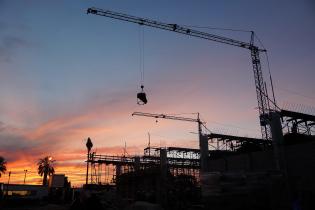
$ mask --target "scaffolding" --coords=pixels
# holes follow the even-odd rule
[[[200,150],[192,148],[172,147],[145,147],[143,156],[128,156],[124,155],[120,156],[106,155],[101,155],[94,152],[89,154],[87,162],[91,169],[91,173],[89,175],[89,184],[97,184],[101,185],[106,184],[115,184],[118,176],[124,174],[141,170],[148,170],[162,167],[163,158],[162,151],[166,152],[165,162],[167,169],[173,176],[186,175],[192,176],[196,178],[196,180],[200,180]],[[207,137],[211,144],[216,141],[218,145],[223,145],[223,146],[214,150],[209,150],[207,158],[213,159],[228,155],[232,155],[239,151],[244,145],[249,143],[253,145],[259,146],[262,150],[271,145],[271,141],[245,137],[234,136],[211,133]]]
[[[96,154],[95,152],[89,153],[87,161],[87,168],[91,168],[90,174],[87,174],[87,184],[97,184],[101,185],[106,184],[115,184],[117,176],[139,170],[146,170],[152,168],[162,167],[163,163],[165,165],[167,170],[174,176],[185,175],[195,176],[198,181],[199,179],[201,164],[200,165],[201,154],[199,149],[175,147],[150,147],[150,146],[144,149],[144,156],[126,156],[126,154],[121,156],[105,155]],[[217,144],[216,145],[215,149],[206,152],[206,159],[214,159],[235,154],[258,151],[263,151],[272,147],[272,141],[263,139],[254,138],[212,133],[205,135],[209,145]],[[307,114],[294,112],[286,110],[280,110],[280,114],[282,122],[282,129],[284,134],[295,135],[303,135],[311,137],[315,135],[315,116]],[[165,160],[163,159],[161,150],[166,152]],[[288,144],[290,139],[288,136],[287,140]]]
[[[167,168],[172,175],[177,176],[182,174],[194,176],[199,178],[200,166],[200,153],[198,149],[172,147],[162,148],[148,147],[144,149],[144,156],[127,156],[99,155],[94,152],[90,154],[86,164],[90,165],[91,171],[89,175],[89,184],[97,184],[101,185],[106,184],[114,184],[116,181],[116,179],[119,175],[132,172],[139,170],[146,170],[152,168],[160,167],[161,163],[161,150],[166,150],[166,160]]]
[[[291,134],[289,133],[298,134],[304,134],[310,136],[315,135],[315,116],[307,114],[296,112],[285,110],[281,110],[280,114],[282,121],[283,129],[283,133],[286,134]]]
[[[216,150],[221,151],[230,151],[235,152],[239,151],[246,146],[251,145],[252,147],[250,148],[256,147],[257,149],[264,150],[268,148],[272,145],[272,141],[270,140],[266,140],[255,138],[245,137],[230,135],[212,133],[207,136],[209,141],[213,144],[214,143],[217,145]]]

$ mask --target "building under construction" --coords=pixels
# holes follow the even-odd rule
[[[248,208],[253,209],[287,209],[293,199],[301,199],[301,205],[314,207],[311,198],[315,196],[315,183],[313,179],[315,172],[315,128],[315,116],[285,110],[281,110],[280,114],[283,137],[282,142],[276,142],[260,139],[214,133],[202,134],[202,139],[207,142],[207,154],[204,167],[201,163],[201,152],[204,148],[198,149],[174,147],[145,147],[143,156],[113,156],[90,153],[88,157],[87,163],[91,169],[88,184],[102,185],[111,184],[115,185],[119,195],[127,199],[136,200],[144,200],[183,210],[181,206],[182,199],[186,201],[185,205],[197,206],[201,203],[205,206],[210,205],[220,209]],[[208,144],[216,145],[216,149],[208,150]],[[167,119],[167,114],[162,116]]]

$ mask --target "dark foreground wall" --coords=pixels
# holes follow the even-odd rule
[[[280,179],[280,181],[273,182],[277,184],[281,181],[283,181],[282,187],[275,187],[278,188],[288,188],[289,204],[292,208],[295,202],[303,209],[315,209],[315,201],[314,203],[315,195],[315,141],[305,142],[299,144],[287,145],[283,148],[284,152],[283,156],[284,156],[287,175]],[[224,174],[238,174],[248,176],[245,174],[260,173],[266,173],[270,172],[272,173],[276,170],[273,152],[274,151],[270,150],[268,151],[264,151],[241,154],[213,160],[209,160],[209,168],[210,172],[218,172],[224,176]],[[277,198],[271,202],[277,202],[278,196],[274,196],[272,191],[276,192],[274,187],[269,190],[271,192],[265,192],[270,195],[270,199]],[[287,177],[287,187],[284,186],[286,182],[284,177]],[[282,170],[281,174],[286,174]],[[267,179],[265,183],[269,183]]]
[[[230,172],[260,172],[270,170],[276,170],[275,165],[273,151],[271,150],[265,151],[255,152],[237,155],[227,157],[213,160],[209,160],[209,171]],[[315,175],[315,141],[301,144],[289,145],[284,147],[284,155],[286,162],[289,176]]]

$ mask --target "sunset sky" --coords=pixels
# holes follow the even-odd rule
[[[315,87],[314,83],[315,73],[315,4],[313,0],[269,0],[261,1],[245,0],[231,1],[161,0],[157,1],[139,0],[130,1],[116,0],[53,0],[0,0],[0,156],[6,157],[8,171],[12,171],[11,183],[23,183],[24,169],[28,170],[27,183],[40,183],[41,178],[36,173],[36,161],[40,158],[49,155],[56,159],[56,173],[66,173],[73,185],[80,186],[84,181],[86,149],[85,144],[87,137],[91,137],[94,144],[93,151],[102,154],[122,154],[125,141],[129,155],[141,155],[148,141],[147,132],[151,133],[151,145],[162,146],[197,147],[197,124],[186,122],[161,120],[157,122],[152,118],[131,117],[132,112],[137,111],[154,113],[177,114],[188,117],[196,117],[192,113],[200,112],[209,129],[214,132],[255,137],[260,136],[255,88],[249,50],[146,27],[94,15],[86,15],[87,7],[96,7],[181,25],[254,30],[268,52],[278,106],[315,115]],[[139,107],[136,103],[136,93],[140,91],[140,49],[139,33],[144,29],[144,84],[149,104]],[[250,33],[197,28],[199,30],[248,42],[250,37]],[[265,79],[269,83],[266,56],[261,54]],[[8,172],[0,178],[0,182],[8,182]]]

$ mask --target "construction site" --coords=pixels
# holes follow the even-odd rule
[[[143,156],[112,156],[93,153],[88,153],[87,166],[91,169],[87,176],[87,188],[98,189],[105,187],[114,186],[121,197],[131,200],[142,200],[167,206],[171,209],[186,209],[188,206],[193,209],[202,206],[211,206],[215,209],[289,209],[289,203],[293,196],[298,196],[306,210],[313,208],[312,199],[315,187],[313,179],[314,171],[314,150],[315,146],[314,133],[315,116],[283,110],[280,113],[283,137],[277,145],[270,140],[251,138],[213,133],[200,135],[201,147],[197,149],[173,147],[164,147],[158,148],[149,146],[145,148]],[[175,120],[193,120],[164,115],[157,115],[145,113],[133,113],[143,116]],[[208,142],[218,145],[217,149],[208,149]]]
[[[250,51],[250,58],[253,69],[258,106],[258,113],[261,130],[261,138],[252,138],[211,132],[211,128],[207,128],[198,113],[196,118],[188,118],[171,115],[135,112],[131,116],[146,117],[167,120],[185,121],[195,123],[198,130],[199,149],[179,147],[152,147],[149,142],[142,155],[138,156],[123,155],[115,156],[91,152],[92,143],[90,138],[87,142],[87,169],[85,189],[96,190],[109,189],[114,190],[117,196],[130,202],[141,201],[155,204],[165,209],[314,209],[315,185],[314,179],[315,171],[315,116],[294,111],[282,109],[277,105],[272,85],[272,97],[269,97],[268,89],[264,80],[260,57],[260,53],[266,53],[266,49],[260,48],[255,45],[255,35],[253,31],[251,39],[248,43],[191,29],[175,24],[168,24],[148,19],[141,18],[111,11],[94,8],[89,8],[86,13],[160,29],[215,42],[242,48]],[[146,95],[141,85],[142,91],[137,96],[139,104],[143,105],[147,103]],[[272,79],[270,74],[271,86]]]

